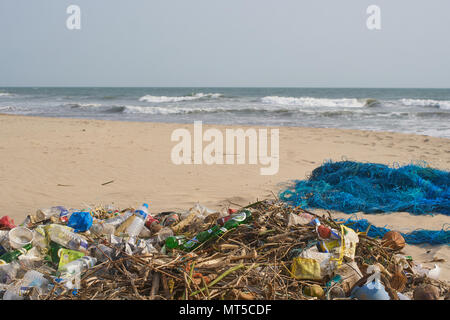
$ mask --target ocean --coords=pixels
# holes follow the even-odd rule
[[[208,124],[274,126],[289,126],[356,129],[410,133],[450,138],[450,89],[384,89],[352,88],[157,88],[105,88],[101,87],[81,88],[52,88],[48,87],[28,88],[7,88],[0,88],[0,113],[49,117],[59,117],[135,121],[190,123],[200,120]]]

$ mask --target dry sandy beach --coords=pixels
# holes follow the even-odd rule
[[[174,165],[170,159],[171,150],[176,143],[170,140],[173,130],[180,128],[192,130],[193,124],[171,124],[144,122],[122,122],[94,120],[51,118],[0,115],[0,216],[9,215],[18,223],[37,208],[58,205],[77,208],[91,205],[113,203],[120,207],[136,206],[145,201],[150,202],[152,212],[173,209],[187,209],[197,201],[211,208],[217,208],[230,202],[245,205],[258,199],[269,198],[292,179],[303,179],[326,159],[339,160],[346,158],[350,160],[391,164],[395,162],[402,164],[417,160],[425,160],[433,167],[450,171],[450,139],[386,132],[288,127],[280,127],[280,148],[279,173],[271,176],[260,175],[261,165]],[[385,226],[402,231],[411,231],[418,228],[439,229],[450,220],[447,216],[413,216],[406,213],[395,213],[387,215],[359,215],[379,226]],[[441,279],[450,280],[450,249],[446,246],[409,246],[403,251],[428,266],[434,266],[433,258],[446,260],[435,263],[442,268]],[[349,217],[344,214],[335,213],[336,217]],[[221,130],[231,126],[213,126]],[[204,124],[204,129],[211,127]]]

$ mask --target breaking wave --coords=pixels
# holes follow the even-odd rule
[[[140,98],[139,101],[149,102],[154,103],[175,102],[188,101],[203,99],[214,99],[219,98],[223,96],[223,94],[217,93],[197,93],[195,94],[183,96],[158,96],[146,95]]]
[[[13,94],[5,92],[5,93],[0,92],[0,97],[5,96],[13,96]]]
[[[405,106],[410,106],[427,107],[431,107],[438,108],[446,110],[450,110],[450,101],[446,100],[442,100],[422,99],[400,99],[401,104]]]
[[[271,96],[267,96],[260,99],[262,102],[267,104],[282,105],[292,106],[307,107],[340,107],[359,108],[373,106],[380,104],[377,100],[373,99],[356,99],[352,98],[332,99],[324,98],[302,97],[291,97]]]
[[[84,104],[80,103],[67,103],[69,104],[64,104],[65,107],[69,107],[73,109],[82,108],[95,108],[103,106],[101,105],[103,104],[88,103]]]
[[[0,112],[13,111],[17,111],[15,110],[17,109],[12,106],[0,106]]]
[[[195,108],[173,107],[154,107],[132,106],[124,106],[122,110],[123,113],[134,114],[138,113],[145,114],[163,115],[178,114],[202,113],[212,113],[225,112],[229,110],[226,108],[215,107],[213,108],[205,108],[199,107]],[[118,111],[121,109],[117,108],[116,110]]]
[[[261,112],[275,114],[292,113],[310,115],[316,115],[330,117],[336,117],[361,113],[362,111],[357,110],[353,111],[348,110],[324,111],[302,110],[295,106],[280,106],[260,105],[258,106],[234,107],[180,107],[176,106],[160,107],[132,106],[116,106],[106,111],[109,112],[122,112],[126,114],[141,114],[164,115],[173,115],[201,113],[242,113],[249,114],[253,113],[256,114]]]

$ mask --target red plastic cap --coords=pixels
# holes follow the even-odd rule
[[[331,236],[331,229],[323,225],[319,225],[317,230],[321,238],[327,239],[328,238]]]

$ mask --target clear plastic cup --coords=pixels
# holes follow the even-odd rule
[[[25,227],[19,227],[21,226],[14,228],[9,231],[9,240],[10,244],[13,249],[19,249],[26,245],[31,243],[33,240],[34,236],[33,232],[29,229]]]

